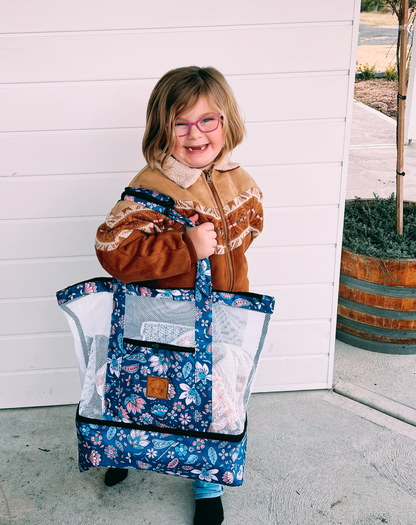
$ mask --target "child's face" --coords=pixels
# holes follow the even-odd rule
[[[203,133],[194,125],[192,126],[189,134],[184,137],[176,137],[175,145],[172,152],[175,159],[187,166],[193,168],[209,168],[222,149],[224,140],[222,122],[216,130],[208,133]],[[177,116],[176,120],[186,120],[190,122],[194,122],[206,116],[218,114],[210,105],[206,98],[201,97],[193,108],[184,110]]]

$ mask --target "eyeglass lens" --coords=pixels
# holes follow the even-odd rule
[[[175,130],[178,137],[182,137],[188,135],[192,126],[195,125],[201,132],[206,133],[214,131],[218,128],[221,117],[217,116],[207,116],[195,122],[181,121],[179,120],[175,122]]]

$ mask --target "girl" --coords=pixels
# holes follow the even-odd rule
[[[195,284],[197,260],[210,257],[213,287],[218,290],[239,292],[248,291],[247,264],[245,252],[255,237],[261,232],[263,223],[261,199],[261,192],[251,177],[236,163],[230,161],[229,154],[243,140],[245,129],[232,91],[222,74],[212,67],[202,68],[191,66],[168,71],[156,85],[148,102],[146,128],[143,140],[143,154],[148,163],[128,186],[139,188],[145,188],[174,198],[176,211],[192,220],[197,226],[188,229],[156,212],[144,209],[140,204],[124,201],[117,203],[97,232],[96,251],[100,263],[111,275],[124,282],[147,281],[146,286],[153,288],[193,288]],[[221,501],[222,485],[196,480],[193,484],[196,502],[194,525],[215,525],[223,522],[223,510]],[[104,483],[110,486],[120,482],[127,476],[128,470],[108,469]]]

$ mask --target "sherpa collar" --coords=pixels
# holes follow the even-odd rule
[[[203,170],[196,168],[191,168],[181,163],[171,156],[167,161],[164,168],[161,167],[160,163],[154,162],[155,167],[162,172],[165,176],[178,185],[183,188],[186,189],[194,184],[202,174]],[[235,169],[239,167],[238,163],[231,162],[229,158],[225,158],[222,162],[214,165],[214,169],[218,171],[227,171]]]

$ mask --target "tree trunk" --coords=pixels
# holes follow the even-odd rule
[[[408,0],[401,0],[401,4],[399,14],[399,38],[398,42],[399,54],[398,71],[399,69],[398,88],[398,106],[397,129],[397,153],[396,176],[396,233],[403,236],[403,188],[404,166],[404,131],[405,109],[406,87],[406,66],[407,42],[408,4]]]

